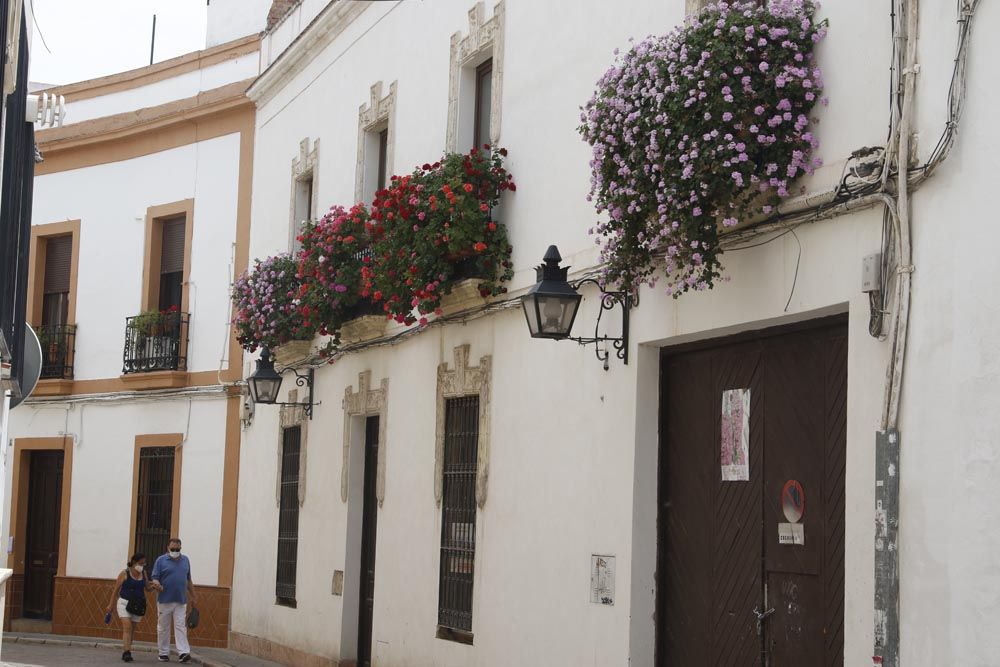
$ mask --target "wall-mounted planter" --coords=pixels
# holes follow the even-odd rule
[[[454,283],[449,293],[442,296],[440,306],[443,317],[487,304],[487,299],[481,295],[479,286],[482,279],[476,278],[468,278]]]
[[[276,365],[283,367],[291,366],[302,362],[309,358],[311,351],[311,340],[293,340],[278,346],[273,352]]]
[[[385,334],[388,321],[384,315],[364,315],[346,322],[340,330],[341,344],[346,345],[351,345],[372,340],[379,338]]]

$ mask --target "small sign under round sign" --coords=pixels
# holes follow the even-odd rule
[[[802,485],[796,480],[788,480],[783,487],[781,495],[782,510],[787,521],[791,523],[798,523],[801,519],[804,513],[804,493]]]

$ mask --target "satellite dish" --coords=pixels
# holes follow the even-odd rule
[[[24,346],[22,356],[22,388],[21,395],[17,397],[11,397],[10,408],[12,409],[24,401],[34,390],[40,378],[42,359],[42,353],[39,339],[30,325],[26,324],[25,329]]]

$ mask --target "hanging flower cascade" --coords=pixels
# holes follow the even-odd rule
[[[234,283],[232,295],[235,311],[232,322],[236,331],[237,338],[243,348],[252,352],[259,347],[274,348],[292,340],[309,340],[314,336],[316,329],[303,315],[300,305],[300,291],[301,283],[298,277],[298,262],[287,254],[280,254],[261,260],[255,260],[254,267],[243,273]]]
[[[454,280],[461,277],[477,277],[481,296],[497,295],[507,291],[501,284],[512,277],[511,248],[504,226],[493,220],[492,212],[503,192],[517,190],[512,178],[503,166],[506,149],[492,149],[487,145],[466,154],[447,154],[440,161],[422,166],[409,175],[392,178],[391,186],[378,192],[372,204],[374,269],[371,273],[370,290],[374,299],[383,303],[384,312],[398,322],[410,324],[417,320],[412,311],[417,310],[420,324],[427,324],[427,315],[439,312],[440,297],[450,292]],[[469,275],[460,276],[460,268]]]
[[[590,200],[608,218],[591,229],[600,244],[604,283],[635,291],[642,284],[653,286],[663,276],[667,292],[675,297],[689,290],[708,290],[721,275],[719,230],[760,214],[769,214],[790,191],[792,179],[821,165],[814,153],[819,144],[810,129],[809,112],[822,95],[823,81],[812,48],[826,35],[827,23],[814,21],[816,5],[809,0],[771,0],[762,6],[754,0],[711,4],[668,35],[643,39],[617,58],[615,64],[599,79],[596,92],[582,109],[580,133],[592,147]]]
[[[371,279],[370,234],[373,226],[367,208],[361,203],[348,210],[340,206],[333,206],[319,221],[307,222],[298,238],[301,244],[298,260],[297,277],[302,281],[298,292],[301,302],[300,308],[305,325],[314,327],[319,334],[333,336],[327,347],[332,350],[339,342],[340,327],[353,316],[352,309],[360,299],[369,297],[368,285]]]

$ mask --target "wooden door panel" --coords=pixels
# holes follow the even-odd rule
[[[370,667],[372,651],[376,546],[377,510],[376,481],[377,473],[379,416],[373,416],[366,418],[364,487],[363,496],[362,543],[360,601],[358,629],[358,667]]]
[[[771,667],[843,664],[843,602],[844,478],[846,445],[847,333],[843,320],[788,332],[759,332],[694,351],[664,354],[661,370],[661,434],[657,619],[657,663],[673,667],[691,665],[762,665],[767,658]],[[721,481],[721,397],[725,390],[750,388],[749,480]],[[804,545],[779,545],[777,524],[786,522],[781,503],[781,490],[788,480],[799,480],[805,492]],[[764,597],[775,613],[763,623],[763,637],[758,634],[754,609],[766,610]]]
[[[60,520],[63,465],[63,451],[35,451],[30,453],[28,491],[27,530],[25,554],[25,575],[23,605],[23,613],[26,617],[39,618],[51,618],[54,581],[59,565]]]

